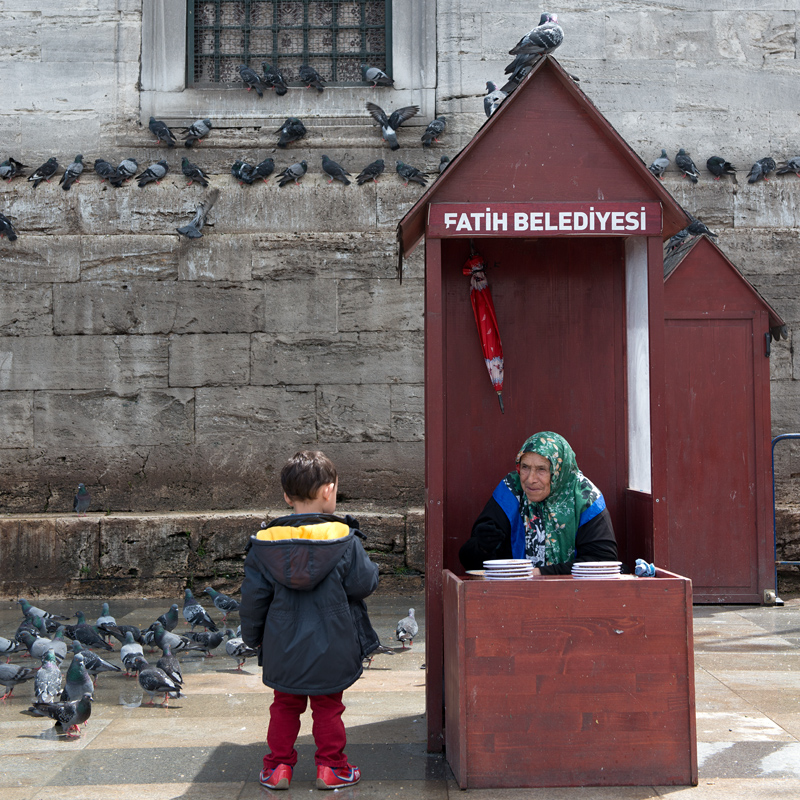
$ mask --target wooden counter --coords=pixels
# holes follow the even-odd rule
[[[613,580],[576,580],[568,576],[506,582],[464,578],[444,569],[444,681],[446,757],[461,788],[633,785],[696,785],[697,777],[691,581],[660,569],[654,579],[628,576]]]

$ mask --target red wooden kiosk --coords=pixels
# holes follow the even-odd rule
[[[458,550],[498,480],[510,469],[520,444],[534,431],[549,429],[562,433],[575,449],[581,469],[603,489],[624,561],[641,557],[658,562],[668,535],[665,432],[663,240],[689,224],[685,213],[552,56],[544,57],[401,221],[397,229],[402,259],[425,237],[426,601],[428,748],[439,752],[444,746],[443,671],[454,667],[444,659],[444,570],[453,572],[453,591],[479,591],[459,583]],[[470,253],[470,239],[486,261],[505,355],[504,415],[487,375],[469,299],[469,280],[461,270]],[[691,603],[671,621],[682,655],[681,698],[683,734],[680,769],[665,770],[662,783],[696,782],[693,677],[691,665]],[[655,578],[644,587],[634,579],[618,582],[617,590],[663,593],[667,584]],[[487,610],[515,615],[514,599],[499,592]],[[568,579],[541,581],[541,592],[564,585]],[[625,711],[607,711],[607,719],[624,726]],[[539,774],[518,785],[553,785]],[[641,680],[639,701],[646,699],[649,686]],[[462,627],[453,635],[463,644],[468,632]],[[457,724],[452,702],[446,711],[451,724]],[[571,780],[603,783],[602,775]],[[578,611],[574,604],[563,609],[567,617]],[[660,782],[651,774],[639,776],[647,782]],[[617,769],[635,769],[629,761]]]
[[[667,394],[666,410],[667,496],[681,499],[670,504],[668,548],[660,562],[692,580],[695,602],[728,603],[759,603],[767,589],[775,589],[771,488],[770,330],[778,331],[785,323],[712,240],[703,235],[665,257],[665,357]]]

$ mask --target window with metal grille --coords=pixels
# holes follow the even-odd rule
[[[298,72],[301,65],[310,64],[328,83],[344,85],[362,82],[360,63],[367,63],[391,73],[391,0],[187,0],[187,87],[241,82],[237,67],[244,62],[262,75],[261,62],[266,61],[281,71],[286,81],[299,83]]]

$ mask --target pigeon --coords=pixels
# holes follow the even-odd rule
[[[208,175],[203,172],[202,169],[195,164],[189,161],[188,157],[182,157],[182,172],[189,180],[187,187],[192,185],[193,182],[198,182],[204,187],[208,187]]]
[[[128,676],[133,670],[134,663],[137,656],[143,656],[143,649],[142,645],[134,640],[133,634],[130,631],[126,633],[125,640],[120,650],[121,659],[126,669],[125,675]]]
[[[240,636],[235,636],[231,629],[226,629],[225,635],[229,638],[225,645],[227,655],[237,660],[237,670],[241,672],[247,658],[258,656],[258,651],[246,645]]]
[[[373,650],[362,658],[362,664],[366,667],[370,667],[375,656],[379,654],[384,654],[395,655],[394,650],[383,645],[378,644]]]
[[[206,587],[204,591],[211,597],[216,608],[223,612],[222,622],[224,623],[227,618],[228,614],[238,611],[239,606],[239,602],[227,595],[219,592],[210,587]]]
[[[6,663],[9,663],[11,655],[25,649],[24,644],[16,639],[10,640],[4,637],[0,636],[0,656],[5,655],[7,659]]]
[[[84,645],[88,647],[97,647],[110,651],[114,648],[105,641],[95,627],[86,623],[83,612],[77,612],[78,619],[78,623],[74,625],[65,626],[64,631],[65,635],[72,640],[76,639]]]
[[[784,324],[785,325],[770,327],[770,334],[773,340],[777,342],[781,339],[786,340],[788,339],[788,332],[789,334],[788,326]]]
[[[277,144],[281,148],[286,148],[287,145],[300,139],[307,133],[306,128],[300,119],[296,117],[288,117],[282,127],[275,132],[281,134]]]
[[[208,135],[213,126],[212,121],[208,119],[196,120],[188,129],[185,129],[184,144],[185,148],[190,148],[199,143],[204,137]]]
[[[240,76],[246,87],[248,92],[254,88],[259,97],[263,97],[263,84],[257,73],[251,68],[244,64],[242,64],[237,68]]]
[[[31,605],[25,598],[18,599],[22,612],[25,617],[38,617],[44,620],[54,620],[63,621],[69,618],[62,615],[52,613]]]
[[[396,639],[402,643],[402,649],[406,649],[405,642],[409,641],[409,648],[413,643],[413,639],[417,636],[419,628],[415,616],[415,610],[410,607],[408,616],[398,621],[396,629]]]
[[[275,90],[277,96],[284,96],[288,91],[288,87],[281,72],[276,68],[272,67],[268,62],[264,61],[261,64],[264,75],[263,83]]]
[[[168,706],[168,700],[170,696],[177,698],[186,697],[181,692],[181,686],[174,681],[159,667],[150,665],[143,656],[137,656],[135,666],[138,672],[138,683],[151,696],[148,705],[154,705],[154,694],[163,692],[165,696],[162,705]]]
[[[294,181],[297,186],[300,180],[307,172],[307,163],[305,160],[295,163],[286,168],[286,169],[278,175],[278,185],[281,187]]]
[[[53,641],[49,638],[34,635],[28,631],[22,631],[20,634],[20,641],[27,649],[31,657],[37,659],[42,659],[48,651],[53,651],[55,655],[55,650],[53,646]],[[66,646],[63,653],[60,658],[56,654],[56,659],[59,663],[63,658],[66,651]]]
[[[487,92],[484,98],[484,111],[488,119],[497,109],[507,96],[506,92],[498,89],[496,85],[491,81],[486,81],[486,88]]]
[[[163,651],[167,643],[176,653],[191,650],[204,650],[202,646],[187,637],[166,631],[160,622],[156,622],[154,629],[154,641],[159,648]]]
[[[97,675],[101,672],[110,671],[122,672],[121,668],[115,664],[107,661],[89,649],[84,649],[78,640],[73,640],[72,647],[73,653],[81,653],[84,657],[84,665],[91,678],[93,678],[95,683]]]
[[[192,631],[196,625],[201,625],[205,628],[212,631],[218,631],[217,627],[204,608],[194,596],[191,589],[186,588],[185,593],[184,606],[182,611],[184,619],[190,624]]]
[[[162,121],[157,120],[151,115],[149,122],[149,129],[156,138],[156,143],[160,144],[164,141],[171,149],[177,143],[177,139],[170,129],[167,124]]]
[[[777,169],[776,174],[785,174],[790,172],[794,172],[800,178],[800,157],[793,157],[784,165]]]
[[[538,26],[529,31],[508,53],[512,55],[524,54],[537,55],[545,55],[552,52],[562,44],[564,35],[563,30],[559,24],[557,15],[546,12],[541,14]]]
[[[201,645],[206,657],[214,657],[210,651],[217,648],[221,643],[224,637],[223,633],[219,631],[214,632],[204,631],[202,632],[191,632],[187,633],[187,637]]]
[[[85,516],[88,509],[91,503],[91,497],[84,483],[79,483],[76,494],[74,495],[73,502],[73,511],[77,513],[80,516]]]
[[[329,184],[336,180],[340,181],[345,185],[350,185],[351,181],[347,177],[352,175],[339,164],[331,159],[326,155],[322,155],[322,169],[330,177]]]
[[[94,170],[100,177],[102,182],[116,175],[116,170],[111,163],[103,159],[96,159],[94,163]]]
[[[6,236],[10,242],[15,241],[18,237],[16,232],[10,219],[0,212],[0,238]]]
[[[663,180],[663,174],[669,166],[670,162],[665,149],[662,149],[661,156],[655,159],[648,167],[652,174],[658,178]]]
[[[392,150],[396,150],[400,147],[397,137],[397,130],[401,125],[419,112],[419,106],[407,106],[394,111],[388,117],[381,107],[371,102],[367,102],[366,107],[372,117],[380,126],[383,139],[388,142]]]
[[[687,228],[688,232],[694,236],[699,236],[704,234],[710,237],[716,238],[718,234],[712,233],[707,226],[696,218],[689,214],[691,221]]]
[[[136,159],[132,158],[126,158],[121,162],[113,173],[108,178],[110,184],[116,187],[120,187],[124,182],[129,180],[135,175],[138,170],[138,163]]]
[[[160,183],[169,170],[169,166],[165,159],[153,164],[137,176],[138,186],[141,188],[152,182]]]
[[[22,637],[25,632],[30,633],[35,636],[41,635],[36,627],[33,623],[35,617],[26,617],[20,624],[14,634],[14,640],[22,644]]]
[[[304,64],[299,68],[299,77],[302,82],[305,83],[307,88],[316,88],[320,92],[324,91],[325,83],[320,74],[313,68],[308,65]]]
[[[404,185],[407,186],[409,182],[414,182],[426,187],[426,174],[422,172],[418,169],[399,160],[396,163],[396,171],[405,181]]]
[[[142,633],[138,626],[124,624],[111,627],[106,631],[105,625],[97,625],[101,632],[106,632],[118,639],[121,643],[125,643],[127,633],[131,633],[134,642],[138,642],[141,643],[142,637]]]
[[[36,635],[47,638],[50,638],[51,631],[53,633],[60,628],[62,622],[57,620],[46,620],[40,617],[32,616],[30,620],[33,629],[30,631]]]
[[[428,124],[425,131],[422,135],[421,139],[424,147],[431,147],[433,142],[438,142],[446,127],[446,121],[444,116],[439,116]]]
[[[680,169],[684,176],[688,178],[694,183],[698,183],[699,173],[691,157],[687,154],[683,148],[680,148],[675,158],[675,164]]]
[[[723,158],[719,156],[712,156],[707,160],[706,165],[709,171],[715,176],[715,180],[720,180],[723,175],[727,174],[731,174],[736,182],[736,170],[734,166]]]
[[[361,62],[360,67],[364,81],[371,83],[373,88],[378,86],[391,87],[394,85],[394,80],[379,68],[370,66]]]
[[[85,694],[93,695],[94,691],[94,684],[89,674],[85,665],[85,655],[82,653],[75,653],[67,671],[65,685],[61,695],[61,700],[63,701],[80,699]]]
[[[59,183],[64,191],[69,190],[74,183],[78,182],[84,168],[82,155],[78,153],[72,163],[68,165],[60,179]]]
[[[770,157],[765,157],[754,163],[748,175],[748,183],[752,184],[761,179],[768,181],[768,174],[776,169],[776,162]]]
[[[63,628],[60,625],[58,630],[54,632],[50,640],[51,644],[50,649],[54,652],[56,659],[59,664],[63,661],[67,653],[67,645],[64,636]]]
[[[28,668],[9,664],[2,664],[0,667],[0,683],[7,687],[7,691],[0,697],[0,701],[8,698],[17,684],[33,679],[35,676],[36,670],[32,668]]]
[[[69,735],[73,732],[79,733],[79,726],[87,721],[91,715],[92,702],[93,698],[91,693],[86,693],[78,699],[64,702],[34,702],[33,708],[38,711],[44,716],[48,716],[56,721],[55,728]]]
[[[0,164],[0,179],[4,179],[10,182],[15,177],[23,177],[24,173],[21,171],[29,167],[10,157]]]
[[[260,177],[266,184],[268,177],[274,172],[274,158],[268,157],[255,166],[255,173],[256,177]]]
[[[101,615],[97,619],[95,623],[97,627],[101,627],[104,625],[110,625],[116,627],[116,619],[110,614],[109,605],[107,602],[103,602],[102,604]]]
[[[55,174],[58,168],[58,163],[55,157],[51,157],[30,175],[27,180],[34,183],[32,188],[36,189],[43,180],[49,182],[51,177]]]
[[[197,205],[193,218],[189,224],[176,229],[179,234],[184,235],[191,239],[201,238],[203,236],[202,231],[209,213],[219,196],[219,190],[213,189],[209,194],[205,201]]]
[[[357,185],[362,185],[370,180],[377,183],[377,178],[385,171],[385,164],[383,159],[377,159],[366,166],[359,174],[356,178]]]
[[[48,650],[44,655],[42,659],[42,666],[37,672],[34,681],[34,697],[36,702],[46,703],[50,703],[54,702],[61,692],[62,686],[62,676],[55,655],[52,650]]]
[[[257,176],[255,167],[241,160],[236,160],[231,168],[231,174],[242,184],[246,184],[251,185]]]
[[[450,157],[446,155],[442,155],[440,158],[440,162],[438,168],[439,174],[443,173],[445,169],[446,169],[450,162]]]
[[[540,57],[536,55],[526,54],[518,54],[505,68],[504,73],[510,76],[507,81],[500,91],[508,95],[515,90],[531,70],[533,65]]]
[[[160,623],[165,630],[169,632],[173,631],[179,622],[178,604],[172,604],[169,610],[157,618],[157,620],[149,626],[147,630],[150,631],[155,630],[156,623]]]
[[[169,678],[179,686],[183,684],[183,680],[180,663],[177,657],[172,653],[170,645],[166,644],[162,655],[157,661],[156,666],[165,672]]]

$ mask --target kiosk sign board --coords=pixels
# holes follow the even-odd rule
[[[596,236],[660,236],[662,232],[662,211],[660,203],[646,202],[598,202],[474,203],[430,203],[426,236],[436,238],[489,236],[514,237],[575,235]]]

